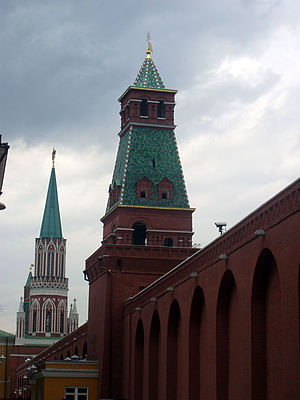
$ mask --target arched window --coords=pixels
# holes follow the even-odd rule
[[[33,312],[33,324],[32,331],[35,332],[36,332],[37,318],[37,313],[35,309]]]
[[[163,100],[160,100],[158,105],[157,112],[157,117],[160,118],[165,118],[165,104]]]
[[[141,103],[140,104],[140,116],[148,116],[148,103],[147,99],[142,99]]]
[[[174,240],[171,238],[165,238],[164,241],[164,246],[171,247],[175,246],[174,245]]]
[[[132,244],[135,245],[145,245],[146,243],[146,235],[147,227],[144,223],[138,222],[137,222],[133,225],[133,229]]]
[[[117,272],[118,271],[120,271],[121,273],[122,267],[122,259],[118,259],[116,265]]]
[[[49,311],[47,311],[46,316],[46,332],[51,332],[51,312]]]
[[[60,333],[63,333],[64,331],[64,315],[63,310],[60,314]]]
[[[64,275],[64,255],[63,250],[61,250],[60,259],[60,267],[59,276],[63,277]]]
[[[48,254],[48,259],[47,272],[47,276],[51,276],[54,275],[54,268],[53,270],[54,266],[54,253],[53,251],[49,251]]]

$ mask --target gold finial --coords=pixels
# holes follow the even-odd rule
[[[34,269],[34,264],[31,264],[30,267],[30,271],[32,274],[33,267]]]
[[[152,45],[150,41],[151,40],[151,36],[149,32],[147,34],[147,38],[148,46],[146,58],[150,58],[151,60],[151,54],[153,51]]]
[[[52,155],[52,161],[53,165],[52,163],[52,168],[55,168],[55,160],[56,150],[57,149],[53,148]]]

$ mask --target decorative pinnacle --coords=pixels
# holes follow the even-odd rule
[[[55,168],[55,162],[56,150],[57,149],[53,148],[52,155],[52,168]]]
[[[34,269],[34,264],[31,264],[30,267],[30,271],[32,274],[33,267]]]
[[[146,58],[151,59],[151,54],[153,51],[152,45],[150,41],[151,40],[151,36],[149,32],[147,34],[147,38],[148,46]]]

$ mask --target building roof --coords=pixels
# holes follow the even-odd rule
[[[113,191],[116,185],[120,187],[118,196],[113,203],[108,202],[106,214],[116,205],[138,206],[181,209],[189,209],[189,203],[174,132],[174,129],[164,129],[149,127],[132,126],[120,139],[120,141],[112,182],[110,187]],[[151,198],[137,198],[137,182],[146,178],[152,182],[151,194]],[[158,184],[167,178],[172,184],[173,190],[173,194],[172,198],[164,199],[160,199],[158,195]]]
[[[166,88],[152,59],[149,51],[148,49],[147,54],[147,55],[137,76],[135,81],[134,82],[133,86],[143,88],[151,88],[162,89]]]
[[[62,238],[62,232],[60,216],[58,199],[57,190],[55,170],[54,165],[51,172],[51,174],[48,189],[46,202],[44,212],[41,228],[40,234],[40,238]]]
[[[32,278],[32,273],[30,269],[30,273],[29,271],[27,279],[25,286],[26,287],[30,287],[31,280]]]
[[[18,312],[24,312],[24,308],[23,299],[21,296],[20,301],[19,308]]]
[[[7,331],[0,330],[0,337],[15,337],[15,335],[11,333],[5,332]]]

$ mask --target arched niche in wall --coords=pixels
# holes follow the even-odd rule
[[[144,356],[144,332],[143,325],[141,319],[139,319],[137,326],[136,332],[135,343],[135,387],[134,385],[135,391],[135,399],[142,399],[143,393],[143,370],[144,364],[143,366]]]
[[[283,394],[280,391],[282,377],[281,372],[281,343],[282,339],[280,330],[281,324],[281,293],[279,277],[275,259],[270,250],[264,248],[259,257],[255,269],[252,289],[251,308],[252,330],[252,400],[258,399],[262,400],[269,399],[282,398]]]
[[[179,328],[181,316],[180,315],[180,309],[177,301],[173,299],[170,309],[168,322],[167,341],[167,399],[172,399],[176,400],[177,398],[178,366],[178,348]]]
[[[217,400],[226,400],[234,397],[234,382],[239,372],[236,367],[238,364],[236,361],[238,357],[237,344],[240,339],[239,328],[239,319],[238,306],[237,289],[234,277],[231,271],[227,270],[224,274],[220,284],[218,297],[216,323],[217,355]]]
[[[159,316],[157,310],[155,310],[152,317],[151,323],[149,345],[149,385],[148,383],[149,391],[149,397],[148,395],[149,400],[158,400],[158,379],[160,372],[159,356],[160,350],[160,321]]]
[[[201,359],[203,360],[202,352],[204,352],[204,347],[205,343],[202,343],[204,334],[203,330],[203,326],[204,302],[204,297],[202,289],[198,286],[195,290],[194,293],[191,306],[189,326],[189,400],[199,400],[199,394],[201,394],[201,368],[205,367],[201,364]]]

